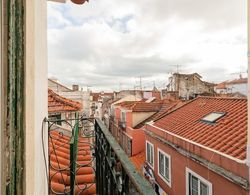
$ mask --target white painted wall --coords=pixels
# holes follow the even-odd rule
[[[62,85],[58,83],[53,81],[52,79],[48,79],[48,88],[49,88],[55,92],[57,93],[58,92],[69,91],[73,91],[71,89],[67,88],[67,87]]]
[[[47,115],[48,100],[47,99],[48,95],[47,70],[47,8],[47,1],[41,0],[25,0],[26,4],[25,9],[25,20],[26,24],[25,29],[25,81],[25,154],[25,185],[26,190],[25,194],[30,195],[44,195],[48,194],[48,190],[47,186],[45,162],[44,162],[42,146],[42,124],[43,120]],[[47,130],[45,126],[44,137],[44,143],[46,156],[48,155],[46,150],[48,146],[47,139]]]
[[[247,83],[243,83],[241,84],[237,84],[229,85],[227,86],[229,90],[233,93],[239,92],[240,93],[247,96],[248,90],[248,85]]]
[[[226,84],[226,88],[224,89],[217,89],[215,86],[215,89],[216,93],[221,94],[227,94],[234,93],[238,92],[246,96],[247,96],[248,90],[248,84],[246,83],[242,83],[240,84]]]
[[[66,98],[76,101],[80,102],[82,104],[83,108],[82,112],[86,114],[87,117],[89,117],[90,113],[90,92],[88,91],[72,91],[70,92],[58,92],[58,94]]]
[[[133,119],[132,124],[133,128],[134,127],[145,120],[157,112],[133,112],[132,115],[132,121]]]
[[[248,70],[249,70],[250,66],[250,0],[247,1],[248,7],[247,5],[248,13],[248,18],[247,22],[248,28]],[[247,163],[249,167],[249,179],[250,177],[250,124],[249,126],[250,122],[250,117],[248,117],[248,133],[247,150]],[[250,116],[250,79],[248,79],[248,116]],[[249,71],[248,72],[248,78],[250,78],[250,74]],[[250,190],[249,193],[250,195]]]

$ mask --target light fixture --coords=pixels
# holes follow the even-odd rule
[[[78,4],[83,4],[87,1],[88,2],[90,0],[71,0],[73,3]]]

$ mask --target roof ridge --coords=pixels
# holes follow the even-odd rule
[[[160,116],[160,117],[155,120],[154,121],[154,122],[159,120],[166,116],[179,109],[189,104],[199,98],[198,96],[197,98],[190,100],[179,107],[176,108],[169,112],[167,112],[167,111]]]
[[[204,96],[200,95],[196,98],[195,99],[201,98],[204,99],[221,99],[236,100],[246,100],[247,102],[247,98],[243,97],[228,97],[214,96]]]
[[[66,86],[58,82],[53,80],[53,79],[48,78],[48,80],[52,81],[50,82],[54,82],[54,83],[66,88],[71,91],[73,91],[73,90]]]
[[[55,100],[67,105],[74,107],[76,109],[80,109],[82,106],[80,103],[64,97],[59,95],[60,94],[55,93],[53,90],[49,89],[48,89],[51,94]]]

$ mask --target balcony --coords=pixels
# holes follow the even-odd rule
[[[154,190],[148,182],[136,172],[135,168],[130,161],[128,157],[102,122],[98,119],[80,118],[81,119],[76,119],[72,122],[61,120],[61,123],[67,124],[71,129],[66,131],[56,124],[58,120],[51,121],[47,121],[49,129],[49,173],[50,177],[49,184],[49,194],[100,194],[98,195],[106,194],[110,195],[123,194],[155,194]]]
[[[118,121],[118,125],[121,129],[125,130],[126,128],[126,122],[124,121]]]
[[[119,144],[125,152],[129,157],[132,155],[132,145],[133,139],[126,133],[124,127],[123,129],[122,122],[121,124],[119,120],[118,122],[118,126],[114,121],[110,120],[109,123],[109,129],[111,133],[115,139]]]

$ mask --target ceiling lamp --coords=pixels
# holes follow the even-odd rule
[[[87,1],[88,2],[90,0],[71,0],[73,3],[78,4],[83,4]]]

